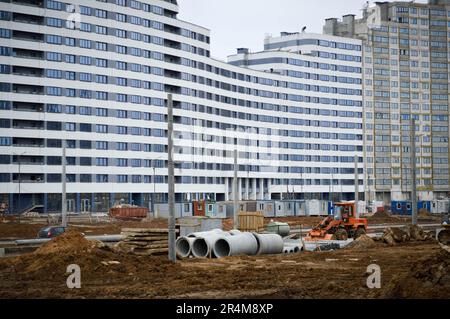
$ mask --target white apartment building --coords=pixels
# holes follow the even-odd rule
[[[147,206],[152,202],[167,201],[167,93],[173,94],[174,114],[175,191],[177,202],[198,199],[228,200],[232,197],[233,151],[238,150],[238,192],[241,199],[285,198],[286,193],[293,198],[330,198],[330,194],[336,194],[335,199],[352,199],[354,191],[354,157],[358,156],[361,193],[363,188],[362,85],[362,48],[360,40],[312,34],[285,34],[278,38],[267,39],[265,52],[252,53],[242,50],[227,63],[210,58],[209,30],[177,19],[178,7],[175,0],[102,0],[76,0],[69,3],[50,0],[13,0],[0,2],[0,202],[7,202],[12,213],[40,204],[45,212],[61,210],[62,144],[66,144],[67,164],[67,205],[69,212],[104,211],[118,201]]]

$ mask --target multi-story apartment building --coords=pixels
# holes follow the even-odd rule
[[[365,178],[367,182],[366,193],[368,199],[409,199],[412,190],[411,131],[412,120],[415,119],[416,161],[417,186],[419,199],[428,199],[449,196],[449,89],[450,1],[437,0],[427,3],[405,2],[376,2],[374,6],[364,8],[362,19],[355,19],[355,15],[345,15],[341,22],[334,18],[325,20],[324,33],[359,39],[363,40],[363,68],[365,159]]]
[[[13,0],[0,3],[0,201],[9,203],[10,211],[19,211],[33,204],[43,205],[45,211],[57,211],[61,208],[62,146],[66,145],[68,212],[103,211],[119,200],[149,207],[154,193],[157,202],[167,201],[167,93],[173,94],[174,112],[175,191],[177,201],[208,197],[217,200],[228,200],[232,197],[233,153],[238,150],[238,196],[243,199],[264,199],[285,197],[284,192],[295,198],[327,198],[332,191],[344,199],[352,198],[354,190],[354,157],[358,156],[360,180],[362,186],[362,104],[361,41],[347,38],[300,34],[267,40],[266,51],[253,54],[239,54],[227,63],[210,58],[209,33],[207,29],[177,19],[178,7],[175,0],[75,0],[70,3],[50,0]]]

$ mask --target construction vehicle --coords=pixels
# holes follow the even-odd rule
[[[449,214],[446,214],[443,219],[442,225],[442,229],[439,230],[437,236],[438,242],[444,245],[449,245],[450,243],[450,221]]]
[[[334,206],[335,213],[333,216],[329,216],[324,219],[308,233],[308,236],[304,239],[308,241],[327,240],[346,240],[351,237],[355,239],[367,232],[368,223],[367,219],[356,216],[355,202],[343,202],[341,203],[335,203]]]

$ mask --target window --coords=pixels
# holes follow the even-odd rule
[[[91,65],[92,63],[92,58],[87,56],[80,56],[80,64],[87,65]]]
[[[79,114],[82,115],[88,115],[88,116],[92,115],[92,109],[91,107],[81,106],[80,106],[79,110]]]
[[[107,51],[108,49],[107,43],[101,42],[96,42],[96,49],[102,51]]]
[[[106,19],[107,17],[107,11],[99,9],[95,9],[95,16],[99,18],[103,18]]]
[[[95,28],[95,33],[100,34],[107,35],[107,27],[103,26],[96,25]]]
[[[108,109],[104,108],[96,108],[96,116],[107,117],[108,115]]]
[[[108,181],[108,175],[104,174],[97,174],[96,177],[96,182],[99,183],[107,183]]]
[[[66,122],[65,125],[65,130],[68,131],[76,131],[76,124],[74,123]]]
[[[65,45],[70,46],[76,46],[76,40],[75,38],[67,37],[65,39]]]
[[[66,54],[65,57],[65,62],[68,63],[76,63],[76,59],[75,55]]]
[[[61,45],[62,43],[62,38],[61,36],[53,35],[47,35],[47,43],[52,44],[56,44]],[[0,36],[1,38],[1,33]]]
[[[96,132],[99,133],[108,133],[108,127],[107,125],[97,124],[96,125]]]
[[[108,158],[96,158],[96,166],[108,166]]]

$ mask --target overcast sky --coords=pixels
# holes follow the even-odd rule
[[[177,0],[180,7],[179,18],[186,21],[211,29],[211,55],[224,61],[228,55],[234,54],[237,47],[247,47],[254,51],[259,51],[263,49],[263,41],[266,33],[276,36],[282,31],[294,32],[300,31],[303,26],[307,26],[307,32],[321,33],[325,18],[336,17],[340,18],[346,14],[356,14],[358,18],[362,13],[361,9],[366,1],[362,0]],[[416,2],[426,2],[426,0],[420,0]]]

